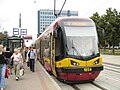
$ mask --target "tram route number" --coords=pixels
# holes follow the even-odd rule
[[[84,72],[87,72],[92,71],[92,68],[84,68]]]

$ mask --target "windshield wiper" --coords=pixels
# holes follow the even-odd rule
[[[72,49],[76,52],[78,56],[81,56],[77,49],[75,48],[73,44],[73,39],[72,42]],[[73,51],[73,53],[74,53],[74,52]]]
[[[72,49],[76,52],[78,56],[81,56],[77,49],[73,46],[72,45]]]

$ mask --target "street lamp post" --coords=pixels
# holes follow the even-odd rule
[[[97,27],[97,28],[102,30],[102,33],[104,41],[104,51],[105,53],[106,45],[105,47],[106,42],[105,37],[105,29],[98,26]]]
[[[19,30],[20,35],[19,33],[20,43],[20,48],[21,46],[21,12],[19,15],[19,28],[20,32]]]

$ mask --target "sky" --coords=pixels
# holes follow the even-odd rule
[[[37,11],[40,9],[53,9],[54,5],[54,0],[0,0],[0,32],[3,31],[8,31],[10,36],[12,36],[13,32],[13,28],[18,28],[19,26],[19,15],[21,12],[21,19],[22,17],[21,23],[22,21],[21,28],[26,29],[27,29],[27,34],[33,36],[33,40],[35,40],[37,32]],[[114,8],[118,10],[120,13],[120,4],[119,6],[120,1],[118,0],[67,0],[67,1],[63,9],[64,10],[74,10],[79,12],[79,16],[82,17],[87,17],[87,18],[93,15],[93,13],[98,12],[100,15],[105,14],[106,9],[110,8],[110,7],[114,9]],[[60,10],[62,5],[64,1],[65,0],[56,0],[56,9]],[[33,41],[30,41],[26,43],[29,44]]]

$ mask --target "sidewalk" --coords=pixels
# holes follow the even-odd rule
[[[31,72],[27,66],[25,65],[24,64],[25,70],[25,75],[21,77],[20,77],[19,81],[16,81],[15,79],[15,75],[13,74],[14,75],[9,75],[9,77],[10,78],[6,79],[6,86],[5,90],[61,90],[61,89],[58,85],[44,69],[41,64],[37,61],[35,67],[36,65],[35,70],[35,72]]]
[[[102,55],[104,54],[101,55],[103,59],[103,62],[108,62],[109,63],[116,64],[120,65],[120,56],[110,55]]]

